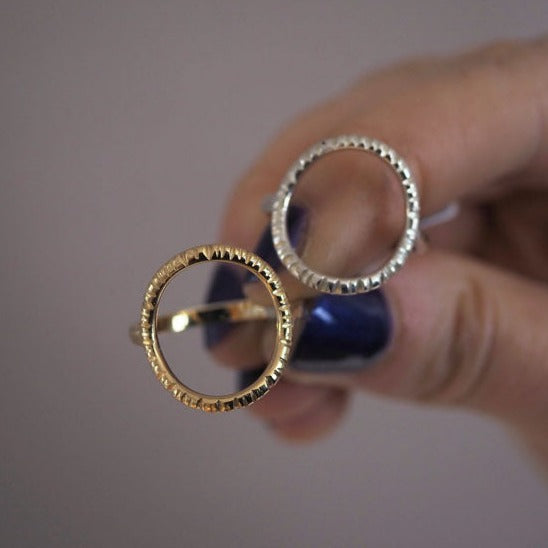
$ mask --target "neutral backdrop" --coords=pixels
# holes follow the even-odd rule
[[[126,326],[137,318],[144,288],[156,266],[184,247],[216,240],[220,215],[231,186],[277,130],[296,113],[336,92],[365,71],[412,54],[453,52],[495,38],[533,36],[547,28],[548,4],[545,0],[382,2],[288,1],[268,2],[21,1],[3,1],[0,9],[1,323],[2,340],[0,474],[0,545],[8,547],[187,546],[406,546],[540,547],[548,544],[548,491],[530,460],[496,423],[460,412],[427,410],[365,396],[357,397],[343,426],[327,440],[304,448],[282,444],[244,412],[209,417],[187,409],[166,394],[153,376],[141,349],[130,344]],[[207,362],[195,335],[178,355],[189,371]],[[205,290],[205,276],[193,276],[184,287],[190,302]]]

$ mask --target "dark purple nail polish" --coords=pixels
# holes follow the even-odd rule
[[[297,206],[289,206],[287,221],[289,238],[293,247],[298,250],[300,245],[302,245],[307,227],[308,221],[305,208]],[[273,244],[270,225],[268,225],[262,234],[255,249],[255,253],[261,257],[277,271],[282,266]],[[257,280],[256,276],[249,272],[244,279],[244,283],[249,283]]]
[[[218,263],[215,269],[206,297],[206,302],[209,303],[220,301],[244,298],[242,287],[242,277],[234,267],[228,264]],[[204,338],[205,346],[210,349],[217,344],[232,330],[234,324],[219,322],[215,323],[205,323]]]
[[[238,372],[237,377],[237,390],[242,390],[248,387],[258,379],[260,375],[265,371],[266,365],[263,365],[255,369],[243,370]]]
[[[369,366],[372,358],[382,353],[389,343],[392,330],[392,321],[387,302],[381,290],[353,296],[323,295],[317,298],[310,307],[304,328],[294,353],[291,365],[294,370],[318,373],[346,373],[359,371]]]

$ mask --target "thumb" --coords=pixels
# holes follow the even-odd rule
[[[365,368],[354,374],[342,377],[344,383],[395,397],[440,404],[458,404],[487,412],[517,425],[536,425],[544,431],[548,426],[548,338],[545,333],[548,307],[548,293],[542,285],[453,254],[432,251],[412,257],[401,272],[383,288],[386,314],[390,319],[391,333],[385,350]],[[387,322],[379,312],[376,298],[376,321]],[[293,375],[298,376],[299,364],[297,360]]]

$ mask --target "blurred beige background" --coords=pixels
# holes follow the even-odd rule
[[[410,54],[451,51],[495,38],[530,36],[547,29],[547,0],[383,2],[286,1],[276,2],[16,1],[3,2],[0,9],[1,109],[1,254],[3,367],[1,376],[0,545],[8,547],[187,546],[406,546],[540,547],[548,545],[548,492],[529,461],[497,425],[464,413],[426,410],[365,397],[357,398],[343,427],[327,440],[306,448],[283,445],[243,412],[209,417],[185,409],[166,394],[154,378],[141,350],[128,342],[126,325],[137,318],[144,287],[155,268],[178,250],[215,239],[220,214],[232,184],[280,126],[300,110],[333,93],[367,70]],[[198,343],[190,340],[184,362],[198,367],[202,356]],[[204,291],[200,276],[188,281],[189,295]]]

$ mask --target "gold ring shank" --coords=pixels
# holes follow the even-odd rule
[[[271,267],[257,255],[242,249],[226,245],[215,244],[198,246],[183,251],[164,264],[154,275],[146,291],[141,312],[139,343],[144,347],[149,362],[160,383],[179,401],[192,408],[208,412],[219,412],[232,410],[250,405],[266,394],[271,387],[277,383],[289,359],[293,334],[293,324],[292,313],[287,296],[277,275]],[[276,342],[271,359],[261,376],[245,389],[227,395],[208,395],[195,391],[180,381],[171,370],[162,352],[157,334],[162,326],[162,319],[158,314],[158,306],[164,290],[176,274],[188,267],[205,261],[217,261],[237,264],[254,273],[266,288],[273,302],[273,309],[276,322]],[[256,305],[236,304],[232,303],[228,306],[217,303],[184,310],[182,316],[180,313],[164,317],[168,331],[173,329],[173,318],[180,318],[179,332],[184,322],[195,325],[219,317],[224,313],[227,321],[238,321],[249,319],[249,315],[255,319],[263,313]]]
[[[157,331],[168,333],[181,333],[192,327],[198,326],[210,323],[237,323],[246,321],[275,320],[276,316],[274,308],[260,305],[246,299],[220,301],[208,304],[204,304],[180,310],[174,313],[163,315],[157,317]],[[129,330],[131,341],[138,345],[142,345],[141,328],[139,324],[133,324]]]

